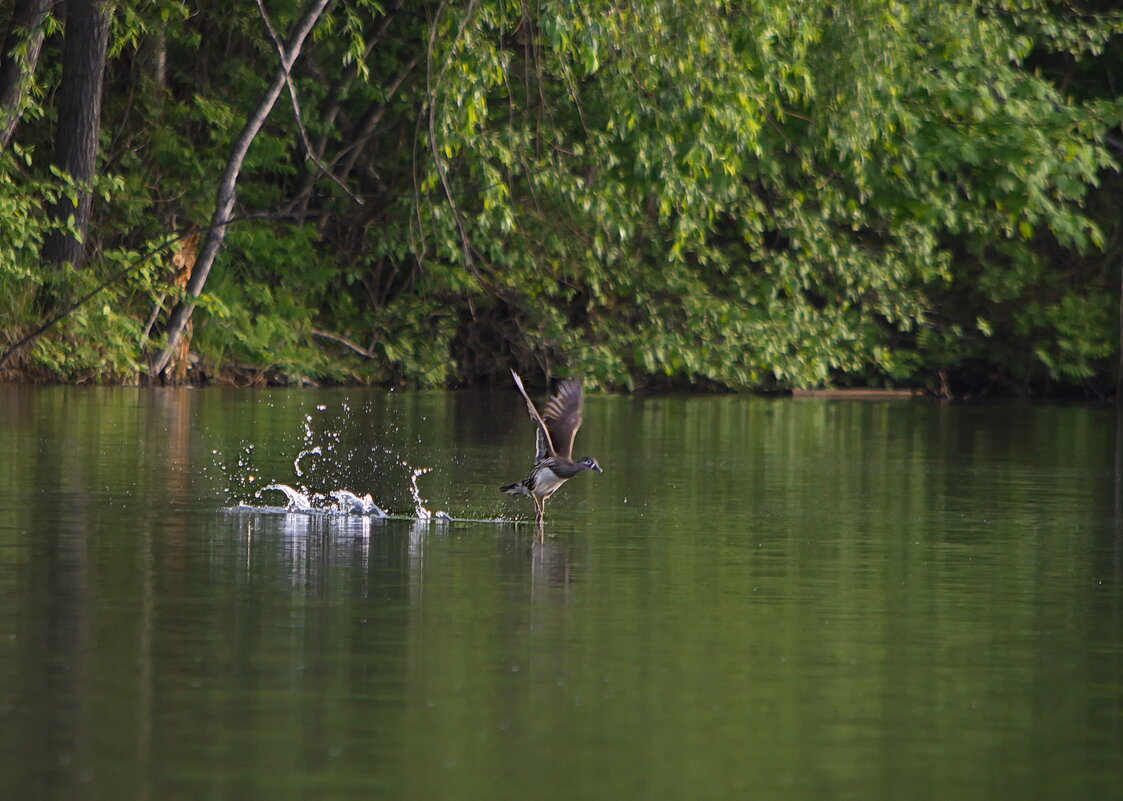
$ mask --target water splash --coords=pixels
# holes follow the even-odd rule
[[[433,469],[428,467],[414,468],[403,460],[402,465],[411,471],[411,485],[410,489],[415,508],[415,518],[422,521],[450,519],[447,513],[439,511],[435,513],[429,510],[420,496],[417,478],[430,472]]]
[[[381,518],[390,517],[385,511],[375,504],[370,494],[360,497],[348,490],[334,490],[329,495],[337,501],[340,511]]]
[[[255,497],[260,497],[263,491],[274,490],[282,492],[286,497],[286,508],[290,510],[301,511],[307,511],[315,509],[309,496],[287,485],[275,483],[271,483],[260,490],[255,494]]]
[[[370,519],[387,519],[396,517],[377,505],[369,494],[360,496],[346,489],[333,490],[326,494],[310,494],[288,485],[275,482],[263,487],[255,493],[254,498],[261,499],[266,491],[281,492],[285,497],[285,507],[259,506],[243,503],[234,508],[271,512],[292,512],[317,515],[361,516]],[[423,525],[431,521],[435,522],[452,521],[452,517],[443,511],[431,512],[416,494],[416,474],[412,481],[417,504],[412,520]],[[420,474],[429,471],[425,468]]]
[[[407,463],[403,461],[402,465],[411,471],[411,476],[410,481],[411,485],[410,490],[415,507],[415,517],[419,520],[427,520],[431,518],[431,512],[424,506],[424,502],[421,498],[417,479],[421,476],[431,471],[431,468],[413,468]]]
[[[315,455],[322,455],[323,452],[321,447],[318,445],[309,449],[302,450],[295,458],[293,464],[296,475],[299,477],[303,477],[303,472],[300,465],[301,460],[306,456]]]
[[[365,518],[371,520],[391,518],[409,519],[424,527],[430,522],[449,521],[453,519],[447,512],[431,510],[420,492],[419,479],[433,470],[429,467],[414,467],[397,452],[383,445],[374,445],[364,452],[382,451],[405,470],[413,506],[411,515],[397,515],[376,503],[371,494],[355,492],[340,481],[340,477],[355,470],[363,452],[343,452],[343,431],[329,422],[336,419],[324,404],[317,404],[315,410],[300,417],[300,441],[297,454],[292,460],[293,482],[286,483],[284,477],[264,476],[258,466],[253,444],[243,443],[236,457],[222,465],[219,453],[214,451],[215,461],[227,478],[225,493],[242,510]],[[350,404],[342,403],[343,425],[353,416]],[[284,505],[270,503],[271,493],[281,493],[284,497]],[[378,468],[376,463],[361,469]],[[318,483],[323,491],[315,490]]]

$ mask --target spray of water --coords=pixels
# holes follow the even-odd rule
[[[316,446],[310,449],[302,450],[295,458],[293,464],[295,473],[299,477],[303,476],[303,471],[300,465],[301,460],[305,457],[311,455],[322,455],[322,450],[320,446]]]
[[[254,461],[254,444],[244,444],[235,461],[222,466],[219,451],[213,453],[216,462],[227,475],[226,494],[232,498],[252,490],[252,498],[259,503],[239,503],[238,508],[331,515],[360,516],[373,519],[389,518],[393,515],[374,501],[370,493],[360,494],[348,488],[338,486],[323,493],[313,492],[307,483],[325,467],[337,466],[354,460],[355,454],[340,454],[341,433],[337,430],[316,431],[314,414],[304,414],[301,421],[302,445],[291,464],[296,480],[291,484],[276,480],[262,482]],[[429,467],[415,468],[390,449],[382,446],[382,450],[407,471],[413,506],[411,519],[420,522],[451,520],[447,512],[430,510],[421,496],[417,479],[431,471]],[[269,505],[270,493],[282,493],[284,500],[284,507]],[[350,417],[350,406],[343,404],[344,417]],[[326,412],[327,406],[316,405],[316,412]]]
[[[415,508],[415,518],[422,521],[445,519],[450,519],[447,513],[439,511],[435,513],[429,510],[420,496],[417,478],[431,471],[430,467],[414,468],[407,463],[403,461],[401,465],[410,471],[411,493]]]
[[[338,509],[341,513],[351,513],[380,518],[385,518],[389,516],[385,511],[375,504],[369,493],[361,497],[356,495],[348,490],[341,489],[330,492],[330,496],[337,501]]]

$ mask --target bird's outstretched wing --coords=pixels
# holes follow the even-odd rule
[[[555,449],[556,454],[568,459],[572,458],[575,436],[582,422],[583,396],[581,381],[571,378],[562,381],[558,386],[556,392],[545,404],[543,417],[546,430]]]
[[[518,374],[512,369],[511,374],[518,389],[526,402],[530,415],[537,425],[536,442],[536,461],[552,456],[556,453],[548,426],[529,397]],[[549,401],[546,407],[549,408]]]

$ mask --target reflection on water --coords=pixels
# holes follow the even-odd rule
[[[525,415],[509,394],[106,390],[0,387],[0,656],[0,798],[565,798],[1114,797],[1123,779],[1123,585],[1120,572],[1123,482],[1114,411],[1076,407],[985,407],[718,398],[588,398],[583,435],[614,467],[595,482],[568,482],[541,533],[495,487],[526,464]],[[424,507],[448,509],[453,521],[237,507],[273,481],[324,497],[342,487],[398,510],[414,510],[416,465],[427,465]]]

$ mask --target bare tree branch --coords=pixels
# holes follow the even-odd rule
[[[346,184],[332,173],[329,167],[325,165],[313,148],[305,126],[298,96],[289,70],[285,65],[285,49],[276,32],[268,16],[262,0],[257,0],[258,9],[271,39],[281,58],[281,63],[284,74],[284,80],[290,94],[294,117],[307,158],[313,162],[320,171],[337,185],[354,202],[359,205],[363,205],[363,200],[353,193]]]
[[[402,67],[386,89],[384,101],[369,108],[358,130],[347,145],[339,150],[332,159],[328,166],[335,171],[342,161],[342,167],[337,173],[340,180],[347,180],[364,148],[371,139],[388,110],[390,102],[408,75],[417,65],[419,57],[414,56]],[[307,215],[307,203],[311,193],[313,180],[307,177],[288,207]]]
[[[396,93],[407,76],[417,65],[419,58],[414,55],[401,69],[387,88],[385,100],[377,106],[370,109],[363,122],[357,134],[349,145],[338,153],[332,162],[333,167],[341,158],[345,158],[342,173],[346,177],[353,169],[356,161],[363,148],[373,135],[386,112],[390,101]]]
[[[315,336],[335,342],[344,346],[355,353],[367,359],[374,359],[378,357],[369,350],[364,348],[345,337],[321,330],[317,329],[311,329],[310,333]]]

